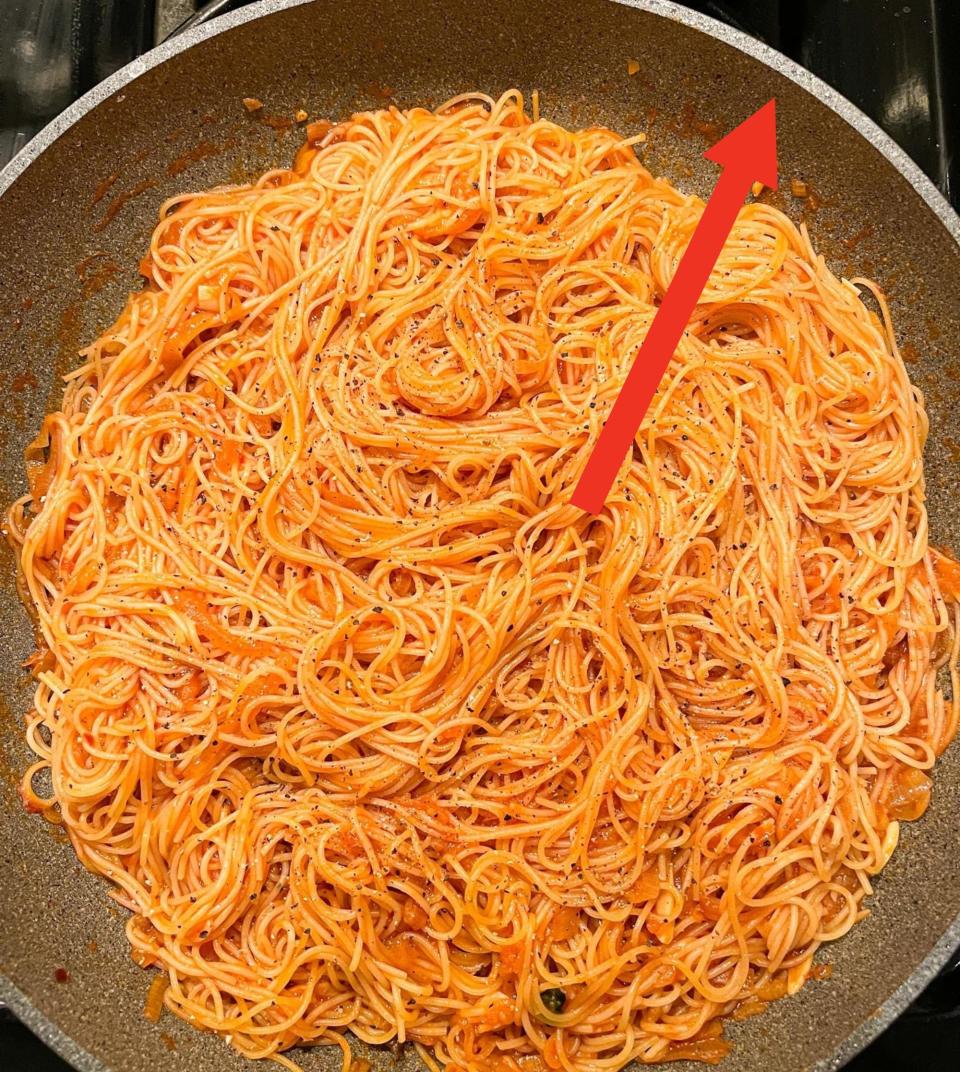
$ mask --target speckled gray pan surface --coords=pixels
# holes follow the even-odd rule
[[[542,112],[568,125],[603,123],[625,131],[646,130],[645,162],[685,189],[707,194],[716,172],[699,157],[712,133],[730,128],[773,94],[778,98],[781,174],[811,182],[821,205],[815,212],[787,192],[773,198],[796,220],[805,212],[816,241],[837,271],[871,274],[887,288],[913,377],[927,395],[931,420],[927,473],[933,538],[960,546],[957,464],[960,459],[960,368],[954,352],[960,328],[960,258],[957,219],[913,165],[855,109],[784,58],[702,17],[664,3],[543,2],[529,0],[272,3],[268,0],[192,33],[138,61],[73,107],[0,175],[0,492],[7,501],[22,487],[22,451],[82,344],[106,326],[138,279],[136,270],[162,199],[178,191],[242,179],[290,160],[301,136],[298,130],[278,131],[241,107],[245,95],[262,98],[267,116],[290,116],[301,106],[314,116],[339,117],[389,97],[401,105],[435,104],[462,90],[540,89]],[[43,821],[20,810],[14,781],[29,759],[20,732],[32,689],[19,665],[33,647],[29,622],[15,597],[9,556],[2,561],[0,640],[3,760],[0,777],[0,996],[81,1070],[209,1072],[246,1066],[223,1042],[166,1016],[155,1026],[141,1017],[148,976],[128,959],[121,912],[111,907],[103,884],[80,870],[68,845]],[[940,763],[933,805],[925,818],[905,831],[898,855],[877,884],[872,916],[824,954],[833,976],[730,1031],[737,1044],[725,1067],[740,1072],[819,1070],[838,1066],[906,1005],[960,938],[960,750],[952,749]],[[307,1069],[336,1070],[340,1057],[325,1049],[304,1057]],[[627,57],[639,60],[640,72],[628,78]],[[389,1055],[377,1054],[376,1068],[393,1068]],[[70,981],[56,982],[56,969],[66,968]]]

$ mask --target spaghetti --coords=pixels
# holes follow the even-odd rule
[[[142,268],[148,282],[86,354],[30,452],[31,492],[10,513],[26,586],[43,634],[28,738],[38,757],[21,790],[29,808],[58,814],[83,865],[111,881],[137,962],[163,972],[148,1001],[226,1036],[243,1055],[276,1057],[302,1043],[345,1045],[344,1030],[368,1042],[415,1041],[427,1061],[461,1072],[614,1071],[629,1060],[720,1059],[723,1016],[750,1016],[817,973],[813,953],[854,926],[905,821],[925,811],[932,765],[957,730],[958,708],[937,688],[937,668],[948,663],[956,696],[958,566],[929,549],[921,462],[928,421],[899,355],[883,297],[870,283],[835,279],[803,230],[765,203],[745,205],[601,515],[585,516],[568,498],[704,206],[643,169],[628,141],[600,127],[577,132],[525,115],[517,92],[498,99],[469,94],[437,110],[366,112],[338,125],[314,124],[292,170],[271,170],[254,184],[174,197],[165,204]]]

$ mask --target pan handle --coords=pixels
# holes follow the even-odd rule
[[[165,40],[173,38],[193,27],[204,23],[228,10],[233,4],[235,0],[208,0],[208,2],[201,5],[193,15],[191,15],[166,35]]]

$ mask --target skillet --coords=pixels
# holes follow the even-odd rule
[[[0,175],[0,498],[7,502],[22,491],[22,450],[62,391],[61,376],[76,360],[76,350],[110,322],[137,281],[136,268],[163,199],[178,190],[241,181],[290,160],[304,133],[289,121],[300,106],[314,117],[339,118],[359,108],[438,103],[462,90],[540,89],[542,113],[570,127],[602,123],[624,132],[647,131],[644,163],[685,190],[708,195],[717,174],[700,156],[705,147],[772,96],[777,97],[782,192],[770,198],[796,220],[804,219],[836,272],[873,275],[888,292],[912,379],[924,390],[932,423],[925,464],[933,542],[960,547],[960,503],[954,490],[960,454],[960,365],[953,354],[960,331],[960,220],[914,164],[855,107],[784,57],[721,24],[660,0],[558,0],[548,5],[528,0],[398,0],[386,5],[373,0],[264,0],[206,26],[196,26],[110,77],[46,128]],[[111,905],[101,882],[83,871],[57,829],[21,810],[15,783],[30,759],[20,729],[32,688],[20,665],[34,647],[30,622],[16,596],[12,556],[2,551],[0,593],[0,998],[81,1072],[253,1070],[218,1039],[166,1015],[156,1026],[141,1017],[149,976],[132,964],[123,935],[123,913]],[[871,917],[820,957],[834,965],[832,977],[772,1006],[765,1016],[727,1028],[736,1048],[722,1066],[730,1072],[822,1072],[839,1067],[908,1005],[960,940],[960,746],[938,764],[932,807],[903,833],[899,850],[877,883]],[[412,1052],[393,1058],[358,1047],[379,1070],[420,1067]],[[306,1069],[336,1072],[340,1054],[324,1048],[304,1056]],[[789,194],[792,176],[809,183],[816,197],[800,201]],[[246,114],[242,97],[264,100],[262,112]],[[627,75],[627,58],[639,61],[639,73]]]

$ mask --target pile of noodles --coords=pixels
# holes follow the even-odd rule
[[[311,1042],[342,1045],[346,1028],[366,1042],[411,1041],[452,1072],[599,1072],[628,1062],[723,1056],[722,1017],[751,1015],[817,973],[814,951],[853,927],[904,821],[924,812],[934,760],[953,736],[959,712],[937,687],[936,670],[950,658],[957,566],[929,549],[922,466],[926,413],[899,356],[881,294],[833,276],[803,230],[762,202],[745,205],[602,513],[590,517],[569,497],[704,206],[643,169],[630,142],[600,127],[577,132],[526,115],[517,94],[462,97],[437,111],[387,109],[312,128],[292,170],[272,170],[252,185],[179,196],[165,203],[142,269],[148,283],[86,354],[33,448],[32,491],[10,514],[42,638],[29,739],[39,758],[23,783],[28,807],[58,814],[83,865],[112,882],[137,963],[160,969],[147,1012],[165,1007],[259,1057]]]

